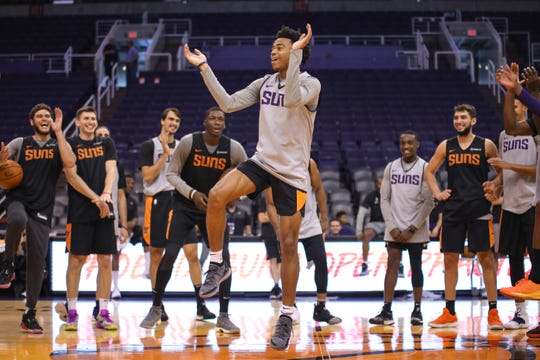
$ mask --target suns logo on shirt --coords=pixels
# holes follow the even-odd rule
[[[476,166],[480,165],[480,154],[458,153],[453,153],[448,155],[448,165],[451,166],[463,164],[475,165]]]
[[[53,159],[54,157],[54,149],[50,148],[46,149],[33,149],[29,148],[24,150],[24,155],[25,161],[29,161],[43,159]]]
[[[226,166],[227,160],[226,158],[219,158],[208,156],[197,154],[195,154],[193,160],[193,166],[198,167],[202,167],[213,168],[219,170],[224,170]]]
[[[261,99],[261,104],[264,105],[270,105],[284,107],[284,94],[277,93],[270,91],[263,91],[263,93]]]
[[[100,157],[104,156],[103,146],[97,146],[99,147],[87,148],[78,148],[77,151],[77,156],[78,160],[88,159]]]

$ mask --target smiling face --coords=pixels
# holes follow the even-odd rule
[[[459,136],[464,136],[468,135],[471,131],[472,127],[476,122],[476,117],[472,118],[468,111],[463,110],[455,111],[453,121],[454,127],[456,131]]]
[[[287,38],[277,38],[273,43],[270,56],[271,60],[271,65],[273,70],[280,73],[284,77],[286,73],[289,63],[289,59],[290,53],[292,46],[292,40]]]
[[[81,111],[76,120],[76,125],[79,129],[80,134],[81,138],[86,139],[91,139],[94,137],[94,133],[98,125],[96,113],[92,111]]]
[[[181,120],[179,116],[172,111],[168,111],[164,118],[161,119],[161,121],[162,133],[166,133],[168,135],[174,135],[178,130],[179,129]]]
[[[400,150],[405,161],[410,160],[415,160],[419,146],[419,142],[416,136],[411,134],[401,134],[399,146],[400,146]]]
[[[203,123],[204,124],[206,133],[213,136],[217,137],[221,136],[225,127],[225,117],[223,112],[219,110],[214,110],[209,112]]]
[[[51,130],[52,115],[50,111],[46,109],[41,109],[34,113],[33,117],[30,119],[30,123],[34,130],[36,134],[44,136],[49,135]]]

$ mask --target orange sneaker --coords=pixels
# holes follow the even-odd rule
[[[540,285],[530,280],[526,279],[521,279],[523,280],[518,281],[515,286],[511,287],[501,288],[500,293],[507,297],[519,300],[540,300]]]
[[[489,310],[488,315],[488,329],[491,330],[503,330],[503,324],[499,317],[498,310],[495,308]]]
[[[452,315],[447,308],[443,308],[443,313],[436,319],[427,324],[431,327],[440,328],[453,327],[457,327],[458,325],[458,321],[457,316],[456,314]]]

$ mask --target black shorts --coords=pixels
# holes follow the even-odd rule
[[[508,211],[502,210],[501,219],[499,229],[499,247],[495,250],[500,253],[515,256],[523,256],[525,252],[525,249],[532,250],[532,244],[535,215],[535,207],[531,207],[528,211],[522,214],[517,214]]]
[[[67,251],[74,255],[107,254],[117,254],[117,249],[114,220],[106,219],[100,219],[92,222],[76,223],[68,223],[66,226],[66,245]]]
[[[209,244],[206,225],[206,213],[199,210],[188,207],[179,201],[175,201],[173,207],[172,215],[166,231],[167,241],[175,243],[183,246],[187,244],[196,244],[198,241],[195,226],[198,227],[204,242],[209,248]],[[224,242],[228,242],[229,233],[226,227],[224,234]]]
[[[147,245],[158,248],[165,248],[166,244],[166,232],[168,223],[171,217],[175,191],[164,191],[152,196],[146,196],[143,227],[143,239]]]
[[[281,263],[280,249],[279,242],[277,238],[277,236],[273,235],[272,236],[268,235],[262,237],[266,250],[267,255],[266,259],[268,260],[276,258],[278,263]]]
[[[318,234],[311,237],[298,239],[302,242],[305,252],[307,261],[311,261],[317,258],[321,257],[326,258],[326,253],[325,246],[322,234]]]
[[[386,247],[389,248],[397,249],[402,251],[407,250],[413,250],[411,251],[418,250],[423,250],[427,249],[427,243],[410,243],[402,242],[390,241],[386,241]]]
[[[278,214],[282,216],[291,216],[300,211],[303,217],[306,199],[306,192],[289,185],[281,180],[272,175],[250,160],[248,160],[238,165],[237,169],[249,178],[254,184],[256,188],[255,192],[249,195],[250,198],[254,198],[266,188],[271,187],[272,189],[273,200]]]
[[[489,251],[494,245],[494,237],[493,224],[492,220],[480,220],[476,219],[468,222],[452,223],[447,223],[443,222],[441,229],[441,252],[462,253],[464,252],[465,239],[466,241],[467,239],[469,252]]]

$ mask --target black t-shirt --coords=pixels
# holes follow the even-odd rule
[[[68,140],[76,156],[77,173],[97,195],[102,194],[105,185],[106,169],[106,161],[117,159],[116,151],[113,140],[109,138],[95,138],[90,141],[83,140],[78,136],[68,139]],[[85,222],[94,221],[99,219],[99,209],[92,203],[90,199],[80,193],[70,186],[68,186],[68,196],[69,200],[68,209],[68,223],[77,222]]]
[[[384,222],[384,220],[381,209],[380,204],[380,190],[374,190],[366,195],[361,205],[363,207],[370,209],[370,222]]]

